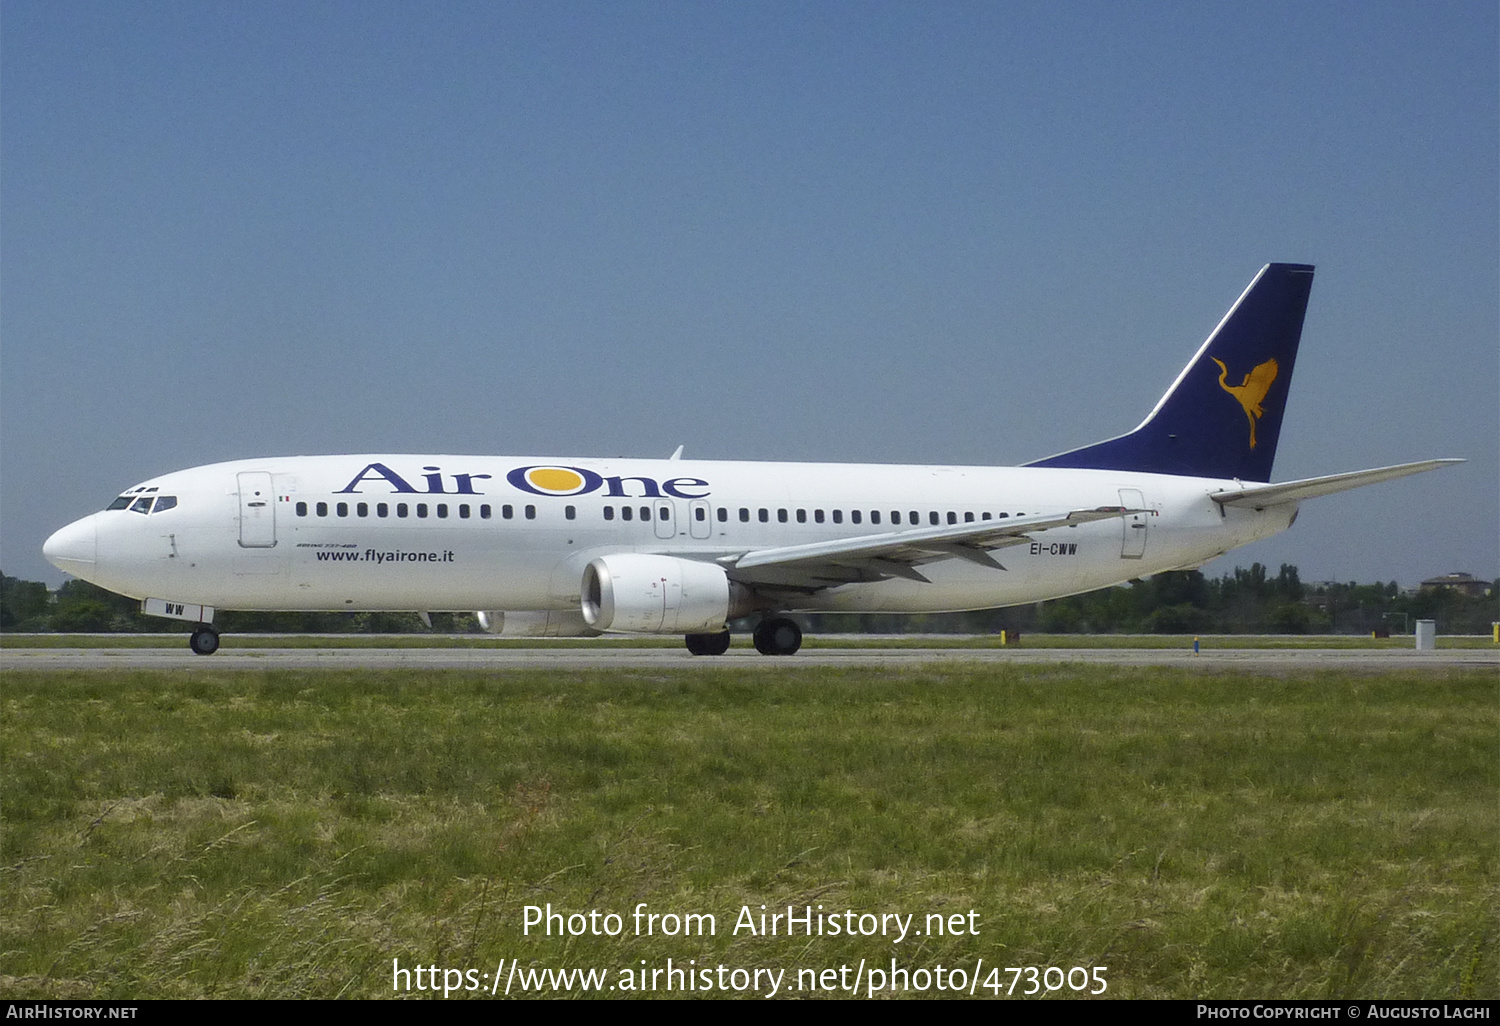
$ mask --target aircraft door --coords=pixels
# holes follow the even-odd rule
[[[689,505],[689,533],[693,539],[709,539],[712,534],[711,510],[709,502],[705,500],[692,500]]]
[[[1123,518],[1123,535],[1121,559],[1140,559],[1144,555],[1147,538],[1147,513],[1137,513]],[[1146,505],[1143,494],[1139,489],[1119,489],[1120,500],[1123,506],[1130,509],[1144,509]]]
[[[275,523],[275,498],[272,486],[272,475],[267,472],[246,472],[238,474],[240,518],[240,546],[244,548],[270,548],[276,546]]]
[[[658,498],[654,503],[654,519],[655,533],[658,538],[666,539],[675,538],[677,534],[675,505],[671,500]]]

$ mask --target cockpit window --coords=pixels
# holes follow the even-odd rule
[[[158,513],[175,508],[178,503],[177,497],[172,495],[139,495],[139,489],[133,489],[131,493],[120,496],[114,500],[106,507],[106,511],[123,510],[127,509],[141,514]]]

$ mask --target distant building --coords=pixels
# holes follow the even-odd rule
[[[1467,573],[1456,572],[1423,580],[1419,586],[1421,590],[1434,589],[1446,589],[1458,592],[1467,597],[1482,597],[1490,591],[1490,582],[1478,579]]]

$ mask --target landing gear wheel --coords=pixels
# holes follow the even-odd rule
[[[200,625],[192,634],[190,638],[190,648],[197,655],[211,655],[218,650],[220,642],[219,635],[213,628],[206,625]]]
[[[684,637],[689,652],[694,655],[722,655],[727,651],[730,645],[730,632],[726,630],[716,634],[689,634]]]
[[[787,618],[777,617],[764,620],[754,630],[753,638],[756,649],[763,655],[791,655],[798,651],[802,642],[802,633],[800,628],[795,622]]]

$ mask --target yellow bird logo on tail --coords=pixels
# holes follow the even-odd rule
[[[1221,367],[1218,385],[1237,400],[1245,412],[1250,426],[1249,446],[1253,450],[1256,445],[1256,422],[1263,414],[1262,403],[1278,375],[1279,366],[1274,357],[1258,365],[1244,376],[1243,382],[1238,387],[1226,384],[1228,372],[1226,365],[1216,358],[1210,358]]]

